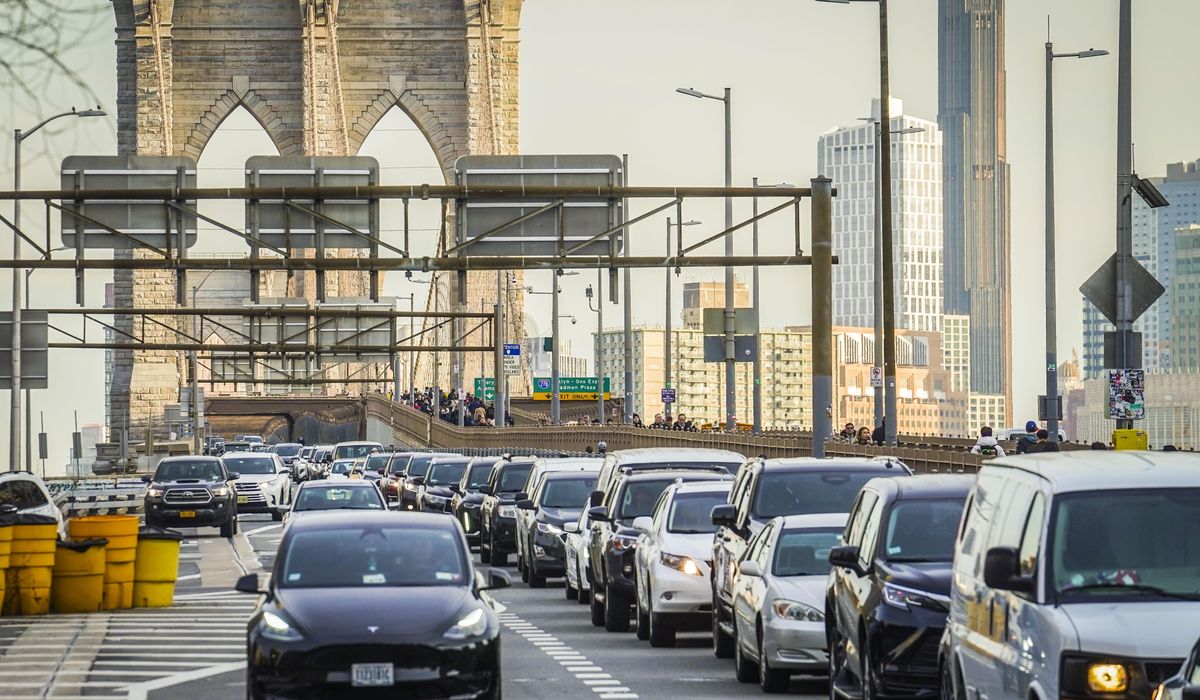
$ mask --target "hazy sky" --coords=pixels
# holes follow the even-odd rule
[[[521,146],[524,153],[629,153],[632,185],[718,185],[723,174],[721,105],[677,95],[673,88],[689,85],[710,93],[733,88],[735,183],[789,181],[804,186],[816,174],[816,137],[867,113],[878,88],[876,5],[829,5],[806,0],[760,0],[754,3],[711,0],[553,0],[526,0],[521,31]],[[1014,420],[1036,415],[1036,397],[1043,385],[1043,228],[1044,48],[1047,14],[1052,15],[1056,51],[1116,47],[1117,0],[1009,0],[1007,10],[1008,159],[1012,166]],[[1079,286],[1114,250],[1116,56],[1056,63],[1059,354],[1064,361],[1081,340]],[[1143,176],[1163,175],[1166,163],[1200,157],[1200,93],[1195,89],[1194,28],[1200,25],[1200,4],[1190,0],[1144,0],[1134,3],[1134,132],[1138,168]],[[937,0],[892,0],[892,93],[914,116],[937,120]],[[103,418],[103,354],[98,351],[61,351],[51,354],[51,389],[35,393],[34,420],[43,409],[51,442],[50,471],[60,471],[68,453],[73,408],[83,424]],[[25,142],[24,187],[54,186],[59,158],[70,153],[113,153],[116,120],[76,122]],[[432,152],[404,115],[393,110],[362,150],[380,160],[385,184],[410,184],[437,181]],[[275,151],[251,117],[242,113],[226,121],[201,158],[201,185],[239,184],[246,156]],[[806,269],[764,271],[764,326],[807,324],[809,278]],[[111,113],[115,110],[115,52],[110,23],[68,55]],[[580,323],[563,327],[576,352],[589,354],[595,321],[582,293],[594,274],[563,278],[563,313],[576,315]],[[659,271],[635,271],[635,323],[661,323],[663,274]],[[33,276],[34,306],[66,306],[73,302],[71,273],[42,271]],[[719,200],[689,206],[684,215],[705,223],[687,230],[692,241],[711,234],[722,218]],[[634,253],[660,252],[666,221],[659,219],[634,229]],[[763,226],[763,254],[784,253],[792,246],[789,221]],[[78,89],[64,82],[46,85],[47,110],[86,104]],[[6,130],[35,124],[39,117],[5,99],[0,115]],[[549,296],[532,296],[527,311],[545,333],[549,327]],[[237,238],[212,232],[197,250],[240,251]],[[106,273],[88,273],[88,305],[100,305]],[[397,295],[426,290],[393,274],[384,292]],[[11,184],[11,147],[4,143],[0,183]],[[0,408],[0,444],[7,444],[7,399]],[[536,273],[526,283],[548,291],[549,275]],[[413,225],[432,227],[436,214],[426,210]],[[241,221],[240,207],[219,211],[236,225]],[[432,252],[432,231],[413,248]],[[40,221],[41,209],[30,206],[25,222]],[[620,321],[619,307],[608,306],[605,320]],[[749,237],[740,237],[737,250],[749,252]],[[88,339],[101,337],[93,325]]]

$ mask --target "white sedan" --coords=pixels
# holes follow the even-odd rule
[[[732,590],[735,624],[735,671],[739,681],[752,682],[757,679],[765,692],[782,692],[787,689],[793,673],[824,674],[829,670],[824,613],[826,585],[831,566],[828,560],[829,550],[837,545],[847,519],[847,514],[814,514],[776,517],[751,540],[734,576]]]
[[[712,508],[727,503],[731,482],[723,480],[672,484],[663,492],[652,515],[636,518],[632,525],[640,534],[636,551],[637,613],[637,636],[657,647],[674,646],[677,631],[683,629],[705,630],[711,626],[711,609],[710,560],[715,528],[711,518]]]

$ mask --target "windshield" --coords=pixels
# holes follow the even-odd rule
[[[411,455],[405,454],[397,454],[390,457],[387,470],[388,470],[388,474],[397,474],[402,473],[409,462]]]
[[[366,444],[351,444],[339,445],[334,448],[334,459],[363,457],[374,451],[381,449],[381,445],[372,443]]]
[[[278,586],[285,588],[398,586],[462,586],[467,579],[468,567],[453,530],[444,527],[430,528],[409,526],[397,527],[372,526],[295,532],[282,554],[282,563]]]
[[[311,457],[315,450],[315,448],[311,447],[303,447],[298,454],[303,458],[307,459],[307,458]]]
[[[904,562],[952,562],[957,530],[965,500],[961,498],[900,501],[892,507],[887,526],[884,555],[889,561]]]
[[[309,511],[339,509],[368,509],[383,510],[384,506],[376,489],[372,486],[362,487],[321,486],[305,488],[301,491],[294,507],[294,511]]]
[[[408,468],[406,472],[408,477],[421,477],[425,476],[431,463],[434,458],[432,455],[418,455],[412,457],[408,464]]]
[[[621,519],[633,519],[638,517],[651,515],[655,504],[662,493],[675,479],[669,479],[628,482],[621,496],[616,518]]]
[[[540,506],[547,508],[562,508],[581,509],[594,489],[597,478],[594,474],[587,476],[554,478],[545,482],[540,499]]]
[[[494,463],[478,463],[471,466],[468,471],[466,488],[469,490],[476,490],[481,486],[486,484],[494,467]]]
[[[348,474],[351,470],[355,460],[349,459],[332,462],[331,473],[340,474]]]
[[[1200,598],[1200,489],[1158,489],[1150,490],[1107,491],[1057,497],[1052,525],[1052,579],[1058,593],[1083,597],[1093,601],[1110,599],[1115,595],[1130,594],[1152,600],[1154,592]]]
[[[154,478],[155,481],[180,481],[187,480],[210,481],[219,481],[224,479],[220,463],[215,460],[205,460],[203,461],[183,461],[163,462],[159,465]]]
[[[830,550],[837,545],[842,529],[830,529],[792,530],[781,533],[776,545],[772,572],[777,576],[825,576],[832,570],[828,558]]]
[[[298,455],[303,447],[299,444],[287,443],[276,445],[274,451],[282,457],[289,457]]]
[[[435,464],[430,468],[426,481],[426,485],[431,486],[445,486],[458,483],[461,479],[463,474],[467,468],[468,462],[463,461],[461,462],[450,462]]]
[[[497,492],[502,493],[515,493],[520,491],[525,485],[528,480],[529,474],[533,466],[532,462],[524,464],[514,464],[510,465],[504,469],[500,476]]]
[[[668,517],[667,528],[668,532],[683,534],[694,534],[715,533],[717,527],[712,523],[711,512],[715,506],[725,504],[728,498],[728,491],[706,493],[680,494],[674,497]]]
[[[268,457],[245,457],[243,458],[225,458],[224,462],[228,470],[235,472],[241,475],[256,474],[273,474],[276,472],[274,460]]]
[[[390,455],[383,453],[370,455],[365,462],[364,469],[370,471],[376,471],[385,468],[390,458]]]
[[[752,516],[763,521],[782,515],[829,513],[844,513],[849,511],[861,487],[872,478],[885,475],[877,471],[851,472],[846,471],[824,472],[803,471],[799,472],[768,472],[762,477],[755,498]]]

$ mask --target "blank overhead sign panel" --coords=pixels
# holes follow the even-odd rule
[[[68,156],[61,165],[61,190],[79,192],[76,199],[62,201],[61,233],[63,245],[73,248],[129,249],[146,245],[162,249],[179,249],[180,236],[186,236],[185,247],[191,247],[196,242],[197,218],[187,210],[195,211],[195,200],[182,200],[166,203],[161,199],[141,199],[137,190],[197,187],[196,164],[192,158],[175,156]],[[87,200],[87,190],[128,190],[129,197],[121,199]]]
[[[279,313],[267,316],[246,316],[244,322],[245,334],[255,343],[304,346],[309,343],[308,331],[310,322],[308,302],[301,298],[264,298],[260,304],[248,304],[246,308],[257,309],[272,309]]]
[[[290,199],[290,205],[279,199],[247,200],[246,218],[248,234],[278,248],[370,248],[370,240],[360,234],[379,238],[379,201],[372,199],[355,199]],[[255,156],[248,159],[246,165],[246,185],[252,187],[370,186],[378,183],[379,163],[372,157]]]
[[[43,310],[23,310],[21,317],[21,379],[22,387],[28,389],[48,389],[48,335],[47,312]],[[12,389],[12,312],[1,312],[0,317],[0,389]]]
[[[356,360],[367,362],[385,362],[390,359],[389,354],[379,352],[379,348],[394,346],[394,320],[389,318],[348,316],[350,317],[325,317],[317,319],[317,342],[322,348],[322,356],[329,355],[340,357],[342,362],[346,361],[345,356],[351,356]],[[321,308],[392,310],[395,306],[394,299],[386,299],[374,304],[366,298],[335,298],[321,304]],[[375,352],[365,353],[355,350],[361,347],[372,348]]]
[[[551,197],[491,199],[472,195],[468,204],[457,209],[458,244],[487,236],[463,250],[470,255],[522,256],[553,256],[560,252],[559,211],[562,225],[562,250],[568,249],[610,229],[620,222],[620,200],[581,197],[565,199],[559,208],[553,206],[557,200]],[[559,155],[513,156],[465,156],[458,159],[455,166],[457,184],[461,186],[500,185],[513,187],[532,186],[583,186],[606,187],[623,185],[622,159],[614,155]],[[608,256],[611,241],[603,239],[572,254],[583,256]],[[491,235],[485,235],[507,225],[505,229]],[[512,224],[526,215],[531,217],[519,223]],[[619,252],[620,235],[614,234]]]

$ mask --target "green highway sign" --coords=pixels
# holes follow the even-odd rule
[[[490,377],[485,379],[478,378],[474,379],[474,387],[473,394],[478,397],[482,397],[486,401],[495,401],[495,383],[494,378]]]
[[[559,400],[596,400],[598,381],[596,377],[559,377]],[[552,380],[548,377],[533,378],[532,396],[534,400],[552,400]],[[611,390],[609,378],[605,377],[604,382],[604,399],[609,399]]]

